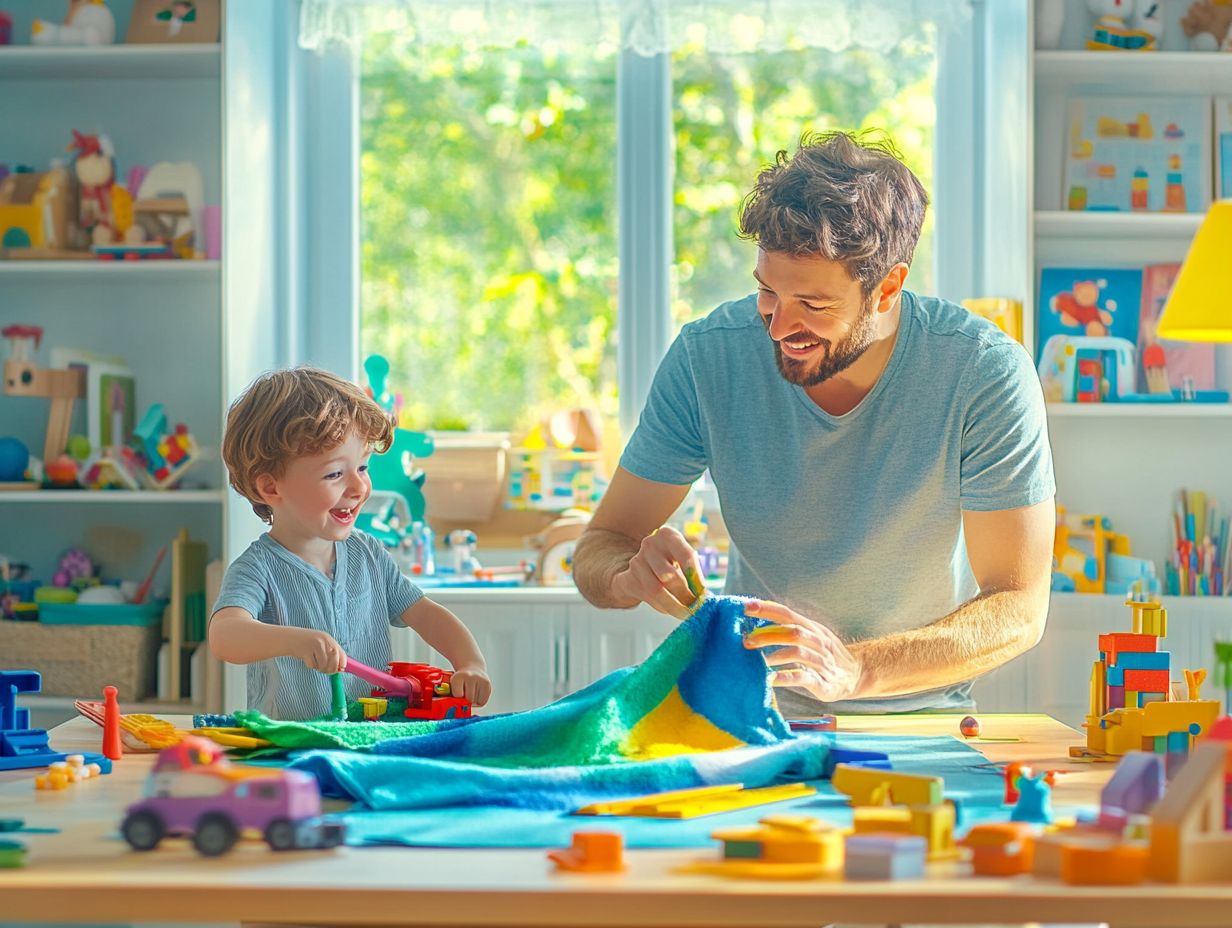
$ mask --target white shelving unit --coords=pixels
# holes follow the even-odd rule
[[[226,333],[222,261],[85,261],[0,260],[0,325],[20,323],[42,326],[44,334],[36,363],[50,366],[50,348],[68,348],[125,359],[135,378],[138,417],[155,402],[163,403],[170,421],[187,423],[201,448],[218,449],[228,394],[225,385]],[[118,182],[135,165],[189,161],[201,171],[206,205],[224,203],[224,143],[223,44],[201,45],[115,45],[100,47],[0,46],[0,162],[43,170],[54,159],[65,160],[71,130],[106,134],[114,145]],[[47,581],[61,552],[72,547],[85,547],[111,578],[143,579],[161,547],[170,544],[180,526],[208,544],[210,559],[225,558],[228,496],[217,451],[203,453],[179,491],[0,491],[0,553],[32,565],[36,577]],[[0,434],[18,437],[36,454],[41,454],[49,401],[0,395]],[[15,11],[17,42],[26,41],[32,16],[61,20],[65,7],[57,0],[24,0]],[[86,433],[85,401],[75,403],[72,433]],[[111,3],[121,39],[131,3]],[[18,666],[23,658],[0,645],[0,666]],[[43,708],[71,707],[71,698],[46,696]],[[163,565],[156,585],[170,589],[169,558]],[[200,242],[204,232],[199,215],[195,219]]]
[[[1024,291],[1033,353],[1040,269],[1047,266],[1126,267],[1182,261],[1203,214],[1127,214],[1063,211],[1063,168],[1068,100],[1078,95],[1157,96],[1182,94],[1203,97],[1232,92],[1232,54],[1186,52],[1178,21],[1184,5],[1172,5],[1167,12],[1164,51],[1141,53],[1098,52],[1082,49],[1091,20],[1083,3],[1067,4],[1060,50],[1033,50],[1031,59],[1029,144],[1031,263],[1034,276]],[[1072,511],[1108,515],[1116,531],[1130,535],[1136,553],[1162,565],[1169,549],[1168,516],[1176,490],[1182,487],[1201,489],[1232,503],[1232,483],[1226,463],[1232,456],[1232,405],[1137,404],[1051,405],[1048,411],[1058,488],[1058,501]],[[1219,348],[1220,385],[1226,389],[1232,381],[1228,355]],[[1063,600],[1053,613],[1061,615],[1067,607]]]

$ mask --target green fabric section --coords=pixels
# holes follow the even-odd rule
[[[381,741],[397,738],[421,735],[434,731],[438,723],[431,721],[408,721],[401,715],[406,701],[391,699],[384,721],[370,724],[353,724],[363,721],[362,707],[357,703],[350,705],[347,713],[349,721],[335,721],[328,719],[309,721],[281,721],[270,719],[256,711],[237,711],[234,716],[239,724],[249,729],[257,736],[271,742],[278,750],[263,749],[255,755],[265,756],[286,751],[311,748],[365,750]]]

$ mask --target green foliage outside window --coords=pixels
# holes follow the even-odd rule
[[[521,429],[548,409],[582,405],[616,416],[617,205],[616,200],[616,54],[610,51],[491,50],[413,45],[376,37],[365,49],[361,95],[362,351],[384,353],[392,364],[390,387],[405,395],[404,422],[408,427]],[[678,325],[751,290],[752,246],[735,237],[737,211],[758,170],[781,148],[793,149],[803,130],[885,127],[927,188],[931,186],[934,54],[929,42],[886,56],[855,50],[837,55],[816,49],[723,58],[689,47],[673,56],[675,157],[673,318]],[[931,284],[931,233],[926,225],[910,284],[926,291]]]

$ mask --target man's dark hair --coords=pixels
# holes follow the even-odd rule
[[[800,256],[819,256],[842,263],[867,297],[895,264],[911,262],[929,200],[921,183],[902,161],[900,154],[888,138],[870,138],[868,132],[831,131],[804,134],[794,157],[780,149],[773,164],[760,171],[756,185],[744,201],[740,218],[740,237],[755,241],[764,250]]]

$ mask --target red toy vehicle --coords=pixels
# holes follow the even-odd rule
[[[389,663],[389,672],[381,671],[348,657],[345,670],[374,685],[373,696],[397,695],[406,698],[407,706],[404,715],[411,719],[430,720],[471,717],[471,700],[451,695],[452,672],[424,663],[394,662]]]
[[[190,836],[195,849],[204,856],[217,856],[228,852],[246,829],[258,831],[273,850],[336,847],[345,838],[343,825],[321,821],[320,792],[313,777],[301,771],[233,766],[214,743],[199,737],[186,737],[178,744],[162,750],[146,782],[144,799],[129,807],[121,827],[124,838],[136,851],[154,850],[165,836]]]

